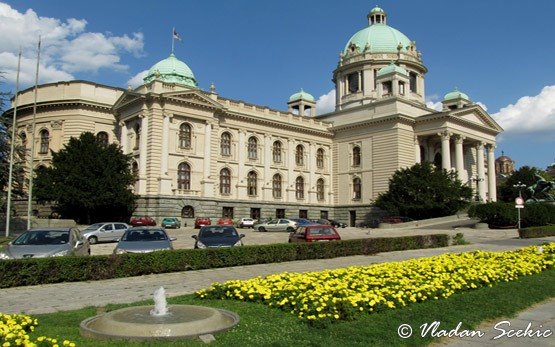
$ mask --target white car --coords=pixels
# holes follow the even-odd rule
[[[99,242],[116,242],[130,227],[128,224],[120,222],[107,222],[105,223],[97,223],[90,226],[83,230],[83,236],[88,240],[90,244],[95,244]]]
[[[254,219],[250,218],[242,218],[238,221],[237,225],[238,227],[243,228],[247,227],[248,228],[253,228],[255,223]]]

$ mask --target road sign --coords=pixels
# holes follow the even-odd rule
[[[515,205],[515,208],[524,208],[524,205]]]
[[[515,200],[516,205],[523,205],[524,203],[524,199],[521,197],[517,197]]]

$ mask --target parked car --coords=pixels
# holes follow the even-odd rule
[[[271,231],[284,231],[291,232],[295,230],[298,226],[296,222],[292,220],[288,219],[275,219],[267,222],[256,225],[255,230],[262,232]]]
[[[330,225],[307,225],[309,226],[301,227],[297,228],[294,232],[290,233],[289,238],[290,243],[308,242],[323,241],[338,241],[342,239],[334,227]]]
[[[82,235],[78,228],[70,227],[64,227],[62,228],[49,228],[31,229],[22,234],[6,246],[3,252],[0,252],[0,260],[6,259],[37,258],[76,255],[90,255],[90,247],[88,242]]]
[[[83,237],[87,239],[90,244],[95,244],[99,242],[111,242],[116,241],[124,235],[125,231],[131,226],[127,224],[119,222],[108,222],[104,223],[96,223],[89,226],[82,231]]]
[[[142,226],[140,227],[132,227],[127,230],[119,241],[114,250],[114,254],[133,253],[146,253],[163,250],[172,250],[173,248],[172,241],[177,240],[174,237],[170,238],[162,227],[146,227]]]
[[[149,217],[134,217],[130,219],[130,224],[135,227],[136,226],[156,226],[156,222],[153,218]]]
[[[237,222],[238,227],[243,228],[247,227],[248,228],[253,228],[255,223],[254,219],[250,218],[242,218]]]
[[[347,227],[347,224],[345,223],[330,219],[331,220],[328,220],[330,225],[334,226],[335,227],[339,227],[343,228]]]
[[[218,220],[217,225],[222,225],[233,226],[234,224],[233,219],[225,217],[223,217]]]
[[[303,226],[309,225],[316,224],[316,223],[310,220],[302,218],[296,218],[294,219],[290,219],[295,222],[296,222],[298,227]]]
[[[164,217],[161,223],[161,226],[165,228],[176,228],[176,229],[181,227],[181,222],[179,218],[171,217],[166,217],[165,219]]]
[[[201,228],[202,226],[211,225],[211,219],[207,217],[198,217],[195,219],[195,223],[194,228],[197,229]]]
[[[200,229],[198,235],[191,235],[195,240],[194,248],[209,248],[224,247],[243,246],[242,239],[246,235],[242,234],[238,234],[236,228],[232,226],[222,226],[218,225],[216,226],[205,226]]]

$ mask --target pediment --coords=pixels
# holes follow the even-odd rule
[[[167,101],[165,102],[171,102],[171,100],[188,103],[193,105],[219,109],[225,108],[225,106],[201,92],[193,90],[188,91],[179,91],[167,93],[164,93],[163,96]]]
[[[501,127],[483,108],[478,105],[474,105],[474,106],[466,108],[453,110],[449,114],[450,118],[454,118],[463,122],[477,125],[483,127],[500,132],[504,130]]]
[[[121,107],[132,103],[143,98],[144,97],[140,94],[132,91],[128,91],[124,93],[123,93],[113,106],[114,110]]]

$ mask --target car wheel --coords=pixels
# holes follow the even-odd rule
[[[295,231],[296,230],[292,227],[287,227],[286,231],[290,233]]]
[[[263,227],[259,227],[258,230],[260,232],[266,232],[266,229]]]
[[[97,237],[93,236],[92,236],[88,238],[89,244],[96,244],[98,241]]]

